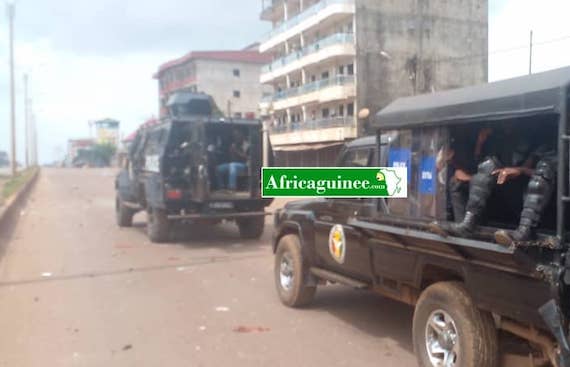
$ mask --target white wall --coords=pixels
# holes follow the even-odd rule
[[[258,108],[263,91],[271,91],[271,87],[261,85],[259,82],[262,64],[207,60],[196,60],[197,87],[198,91],[210,94],[214,99],[220,109],[227,115],[228,109],[228,101],[231,102],[231,114],[241,113],[245,118],[245,114],[251,112],[257,117],[259,116]],[[234,76],[234,69],[239,69],[240,76]],[[234,97],[234,91],[240,91],[240,97]]]

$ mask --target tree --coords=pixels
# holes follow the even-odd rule
[[[92,151],[93,156],[93,160],[96,166],[109,166],[117,150],[116,146],[112,144],[108,143],[101,144],[97,144],[93,146]]]

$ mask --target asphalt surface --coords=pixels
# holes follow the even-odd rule
[[[411,345],[412,308],[370,293],[334,286],[319,288],[313,306],[300,311],[282,306],[275,293],[272,274],[273,258],[270,247],[271,225],[268,217],[264,236],[258,241],[240,240],[235,226],[228,224],[211,227],[187,227],[176,230],[176,242],[168,245],[150,244],[145,235],[145,214],[136,215],[134,228],[118,229],[114,221],[113,170],[97,170],[45,169],[12,231],[0,234],[3,255],[0,266],[0,366],[324,366],[416,366]]]

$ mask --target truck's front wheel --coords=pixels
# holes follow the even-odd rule
[[[155,243],[163,243],[168,241],[170,237],[170,224],[168,220],[167,215],[165,211],[161,209],[149,209],[147,213],[147,233],[150,240]]]
[[[309,265],[303,257],[299,238],[292,234],[283,236],[280,240],[276,251],[274,267],[274,273],[276,286],[279,297],[282,303],[290,307],[301,307],[307,305],[312,302],[316,291],[316,287],[307,285],[306,281],[309,274]]]
[[[459,282],[440,282],[429,287],[421,294],[415,309],[413,321],[413,341],[415,354],[421,367],[444,366],[471,367],[496,367],[498,363],[498,348],[497,333],[492,316],[488,313],[478,309],[465,289]]]
[[[238,225],[241,238],[248,239],[256,239],[260,238],[263,233],[264,229],[265,221],[265,216],[257,216],[255,217],[240,219],[237,221],[237,225]]]

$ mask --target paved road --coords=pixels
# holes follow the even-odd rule
[[[292,310],[281,305],[275,295],[272,276],[272,256],[269,246],[271,227],[267,224],[266,233],[260,241],[241,241],[234,227],[229,225],[210,228],[192,228],[178,233],[179,242],[167,245],[150,244],[144,233],[144,215],[136,216],[134,228],[119,230],[114,223],[113,207],[112,170],[66,170],[44,170],[5,249],[0,269],[0,366],[271,366],[416,366],[411,350],[411,308],[375,295],[334,286],[320,289],[313,307],[303,310]],[[262,332],[245,333],[237,332],[260,327]]]

